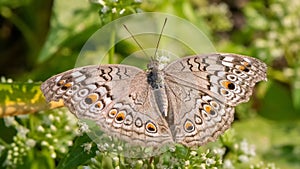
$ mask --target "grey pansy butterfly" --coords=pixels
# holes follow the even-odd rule
[[[248,101],[255,83],[266,79],[266,72],[267,66],[262,62],[254,58],[235,54],[217,53],[213,54],[191,56],[175,60],[161,69],[157,60],[153,60],[148,66],[149,70],[145,71],[133,66],[117,64],[103,65],[92,65],[73,69],[54,76],[43,83],[41,88],[48,102],[62,100],[69,110],[79,118],[92,119],[105,132],[133,144],[148,146],[158,146],[170,143],[179,143],[189,147],[201,145],[214,140],[228,128],[234,119],[234,107],[240,103]]]

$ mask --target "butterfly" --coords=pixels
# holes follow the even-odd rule
[[[73,69],[54,76],[42,83],[41,89],[48,102],[62,100],[67,108],[77,117],[81,119],[89,119],[95,122],[100,129],[106,133],[131,144],[149,146],[156,146],[177,143],[190,147],[203,145],[214,140],[229,128],[234,118],[234,107],[243,102],[247,102],[252,94],[254,86],[258,82],[266,79],[267,64],[257,59],[242,55],[225,53],[212,53],[214,54],[197,55],[180,58],[162,67],[159,66],[159,62],[155,59],[150,62],[145,70],[132,66],[119,64],[93,65]]]

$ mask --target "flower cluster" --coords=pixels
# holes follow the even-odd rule
[[[51,110],[43,112],[37,114],[25,115],[13,117],[8,117],[4,118],[5,123],[6,127],[14,128],[17,134],[12,137],[12,142],[10,143],[2,142],[0,149],[0,156],[5,155],[5,151],[7,154],[3,166],[9,168],[15,168],[24,165],[26,162],[34,160],[32,155],[38,151],[45,151],[44,155],[54,160],[60,155],[61,156],[67,153],[68,149],[73,143],[72,139],[73,139],[75,135],[74,128],[77,129],[76,123],[74,119],[66,109],[59,109],[55,110]]]
[[[90,2],[96,4],[100,5],[100,9],[99,13],[101,21],[102,21],[102,25],[104,25],[120,17],[131,14],[140,12],[142,11],[139,7],[142,1],[140,0],[90,0]]]
[[[287,2],[283,0],[277,0],[270,4],[269,8],[262,6],[248,5],[246,9],[245,8],[245,13],[248,19],[249,25],[251,27],[255,30],[257,30],[257,37],[260,37],[255,39],[254,44],[259,51],[260,58],[267,58],[267,56],[271,56],[274,58],[285,56],[291,60],[291,63],[299,63],[300,61],[297,56],[300,50],[300,45],[299,47],[300,39],[300,24],[299,20],[300,12],[300,2],[296,0],[289,1],[290,6],[286,4]],[[293,60],[297,62],[293,62]]]

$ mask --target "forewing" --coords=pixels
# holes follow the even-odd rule
[[[79,118],[82,118],[94,120],[100,127],[104,131],[108,134],[119,138],[133,144],[146,145],[161,145],[166,144],[172,141],[171,133],[165,120],[157,111],[150,101],[151,93],[147,82],[146,73],[142,70],[131,66],[121,65],[97,65],[95,66],[89,66],[78,68],[53,76],[42,84],[41,88],[48,102],[62,100],[69,110]]]
[[[262,80],[266,80],[266,65],[262,62],[256,59],[245,56],[233,54],[212,54],[208,55],[192,56],[175,61],[167,66],[164,70],[165,74],[165,78],[168,94],[173,99],[169,99],[172,105],[178,105],[173,107],[172,110],[174,117],[174,126],[172,127],[176,142],[189,146],[202,145],[209,141],[213,141],[229,127],[233,120],[234,108],[237,104],[248,101],[252,93],[254,84]]]

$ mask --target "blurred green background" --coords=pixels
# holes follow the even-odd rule
[[[227,52],[247,55],[258,58],[268,64],[268,81],[258,84],[250,102],[237,106],[235,121],[232,128],[232,133],[225,137],[235,137],[230,143],[220,140],[226,149],[234,153],[234,148],[230,149],[236,140],[245,140],[256,146],[256,154],[252,156],[255,160],[247,165],[248,168],[268,168],[267,163],[275,163],[276,167],[285,168],[300,168],[300,31],[300,1],[296,0],[232,0],[187,0],[174,0],[170,1],[150,0],[124,0],[92,1],[74,0],[62,1],[46,0],[42,1],[34,0],[1,0],[0,5],[0,74],[1,78],[0,89],[0,113],[2,117],[5,112],[17,109],[19,113],[38,112],[34,114],[0,118],[1,133],[0,138],[0,168],[50,168],[63,167],[62,161],[68,164],[72,163],[74,167],[86,166],[97,168],[96,164],[87,161],[96,154],[91,152],[80,164],[69,162],[67,157],[82,146],[72,140],[77,138],[73,128],[77,128],[73,118],[65,114],[65,109],[51,110],[46,110],[44,101],[39,90],[40,82],[60,72],[68,70],[74,67],[78,55],[83,45],[92,34],[104,25],[123,16],[139,12],[164,12],[184,18],[198,27],[208,36],[215,46],[218,52]],[[110,62],[117,63],[129,52],[124,50],[124,46],[117,46],[113,49],[114,57]],[[116,164],[113,160],[105,156],[101,156],[99,166],[111,168],[118,166],[122,167],[121,162]],[[193,167],[193,163],[188,165],[183,162],[181,167]],[[222,160],[235,158],[230,156],[222,156]],[[242,160],[237,160],[233,164],[239,166]],[[141,162],[151,168],[157,166]],[[266,162],[261,165],[260,161]]]

